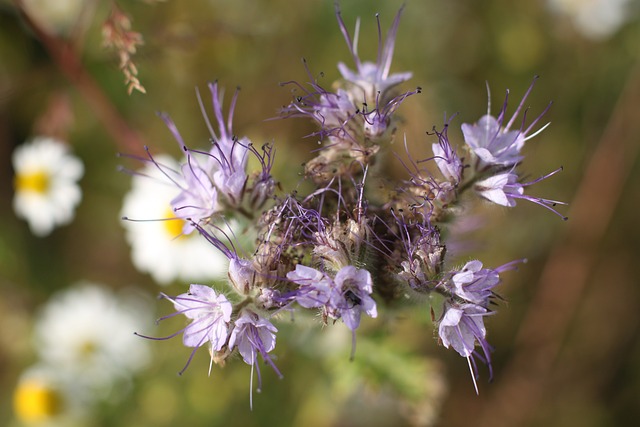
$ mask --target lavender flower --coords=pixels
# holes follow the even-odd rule
[[[338,67],[346,83],[337,88],[335,93],[325,89],[316,82],[308,68],[307,73],[311,79],[311,91],[296,82],[288,82],[283,84],[293,84],[303,91],[304,95],[295,97],[295,101],[281,111],[285,117],[310,117],[320,124],[322,131],[312,134],[330,138],[328,148],[351,151],[351,157],[361,161],[374,153],[368,152],[373,144],[390,141],[394,131],[393,116],[400,104],[409,96],[421,92],[420,88],[397,95],[391,89],[412,77],[410,72],[389,75],[393,54],[396,34],[402,9],[398,13],[383,45],[379,18],[378,22],[379,50],[376,63],[361,61],[357,53],[357,39],[359,35],[359,19],[356,26],[355,39],[352,40],[342,18],[338,4],[336,4],[336,15],[340,29],[343,34],[356,65],[356,71],[351,70],[341,61]]]
[[[308,104],[313,106],[313,115],[316,120],[327,133],[332,143],[339,145],[344,142],[348,146],[358,141],[358,136],[360,132],[359,126],[355,123],[350,123],[352,119],[358,115],[359,111],[352,101],[345,90],[339,89],[334,93],[328,92],[320,93],[317,104]]]
[[[377,310],[375,301],[370,296],[373,290],[371,275],[367,270],[357,268],[349,265],[342,268],[333,279],[320,271],[301,265],[297,265],[296,270],[288,273],[287,278],[291,281],[300,285],[294,296],[297,303],[306,308],[323,307],[326,315],[334,319],[342,319],[346,326],[353,331],[359,327],[361,313],[364,312],[371,317],[377,317]]]
[[[512,207],[516,205],[516,199],[522,199],[530,201],[548,209],[565,220],[568,219],[552,208],[558,204],[566,205],[566,203],[558,201],[530,196],[524,194],[524,187],[529,186],[549,177],[562,170],[561,168],[530,182],[524,183],[518,182],[518,176],[512,171],[498,174],[475,183],[474,188],[477,193],[484,198],[492,202],[503,206]]]
[[[214,214],[220,210],[220,206],[218,202],[218,192],[208,172],[200,166],[195,158],[188,156],[188,161],[181,168],[183,180],[180,185],[182,189],[179,195],[172,199],[171,205],[177,217],[189,221],[184,221],[183,232],[185,235],[191,233],[194,229],[193,223],[206,223]]]
[[[182,314],[193,321],[183,329],[183,344],[188,347],[200,347],[206,343],[209,343],[212,351],[219,351],[226,342],[228,334],[228,325],[233,307],[224,295],[216,293],[211,287],[197,284],[191,284],[188,293],[182,294],[174,298],[164,295],[163,296],[173,302],[178,314]]]
[[[178,218],[190,219],[184,223],[183,234],[190,234],[194,229],[192,223],[206,222],[217,212],[221,209],[218,199],[218,191],[214,184],[212,173],[208,159],[200,153],[194,153],[187,147],[177,127],[171,118],[167,114],[161,113],[159,115],[175,138],[185,155],[186,161],[180,168],[179,172],[173,170],[164,165],[159,163],[149,154],[150,159],[163,174],[175,185],[180,188],[180,193],[170,202]],[[201,165],[199,159],[206,163]]]
[[[453,291],[455,295],[469,302],[486,308],[489,302],[489,298],[493,295],[492,290],[500,281],[499,275],[497,270],[483,269],[483,263],[477,260],[467,262],[461,270],[452,276],[451,281],[454,287]]]
[[[330,147],[347,148],[359,142],[358,136],[362,133],[361,124],[352,121],[360,112],[348,95],[346,91],[339,89],[334,93],[326,90],[316,82],[309,83],[312,90],[309,90],[295,82],[287,82],[283,84],[295,84],[305,95],[298,95],[291,104],[282,110],[283,117],[307,117],[317,122],[322,129],[308,136],[328,137],[330,141]],[[311,72],[307,69],[307,73],[311,78]]]
[[[148,161],[144,168],[134,173],[132,181],[132,190],[125,196],[121,212],[123,218],[132,218],[123,222],[126,232],[126,237],[131,247],[131,256],[134,266],[142,272],[149,272],[155,281],[165,285],[178,279],[193,283],[220,277],[226,274],[227,260],[196,233],[185,234],[194,228],[191,221],[198,221],[198,216],[190,221],[178,218],[170,203],[176,198],[176,189],[174,183],[167,183],[167,176],[175,178],[175,182],[180,182],[179,166],[173,158],[162,154],[153,157],[153,161]]]
[[[206,119],[207,125],[211,134],[213,145],[210,151],[214,172],[213,179],[220,192],[226,196],[227,200],[231,206],[236,206],[240,203],[247,178],[245,170],[251,143],[248,138],[244,137],[239,140],[234,136],[232,129],[232,122],[238,91],[234,95],[230,105],[228,117],[225,124],[222,112],[222,94],[218,90],[217,82],[208,85],[211,92],[214,113],[218,123],[219,137],[215,133],[208,119]]]
[[[389,99],[383,99],[379,94],[375,99],[375,108],[370,110],[368,104],[363,103],[362,111],[362,115],[364,119],[364,136],[374,142],[389,142],[391,137],[396,129],[393,119],[396,111],[403,101],[408,97],[421,92],[423,90],[419,87],[414,90],[405,92],[399,95]]]
[[[248,177],[246,169],[249,154],[255,154],[262,165],[262,172],[257,175],[252,192],[252,203],[263,202],[273,191],[274,184],[270,174],[272,163],[272,150],[267,146],[263,147],[263,154],[259,153],[252,145],[248,138],[237,139],[232,133],[232,120],[238,94],[237,90],[230,104],[228,119],[225,123],[222,111],[222,95],[216,82],[209,85],[214,114],[218,123],[219,135],[215,132],[206,112],[199,94],[198,98],[203,116],[211,136],[212,146],[208,152],[197,151],[187,147],[174,122],[165,113],[160,115],[185,154],[186,162],[182,164],[179,173],[157,162],[149,155],[150,159],[167,178],[181,190],[171,203],[177,217],[190,220],[185,223],[183,231],[187,235],[195,229],[194,224],[206,224],[218,213],[229,207],[234,209],[240,207],[247,185]]]
[[[251,390],[253,390],[253,368],[256,368],[258,376],[258,391],[261,391],[261,375],[257,359],[258,354],[272,367],[278,376],[282,378],[282,375],[268,354],[275,348],[277,328],[273,324],[263,317],[256,313],[248,309],[243,309],[239,316],[235,321],[235,326],[229,339],[229,350],[233,350],[236,346],[240,354],[245,362],[252,367],[251,384]],[[252,394],[251,392],[250,403],[252,408]]]
[[[463,165],[461,158],[456,153],[454,148],[450,144],[447,133],[448,129],[448,122],[441,133],[434,129],[434,131],[438,137],[438,143],[432,143],[432,149],[437,167],[445,178],[454,185],[456,185],[462,181]]]
[[[300,286],[295,295],[295,301],[301,306],[307,308],[315,308],[323,306],[327,304],[329,300],[332,282],[325,274],[315,269],[299,264],[298,263],[295,270],[288,273],[286,278]]]
[[[475,351],[476,341],[483,350],[484,355],[483,359],[491,369],[490,353],[491,349],[486,339],[486,329],[484,325],[484,317],[493,313],[486,308],[473,304],[454,305],[448,304],[445,308],[443,315],[439,322],[439,327],[438,331],[440,339],[445,348],[451,347],[463,357],[467,358],[472,376],[476,393],[478,393],[478,389],[476,381],[475,364],[474,356],[482,357]]]
[[[516,205],[515,198],[523,196],[524,188],[521,184],[517,182],[518,176],[512,171],[492,176],[476,183],[474,187],[479,195],[492,202],[502,206],[512,207]]]
[[[443,344],[447,348],[451,347],[463,357],[470,357],[474,352],[476,340],[483,342],[486,336],[486,330],[484,324],[483,317],[489,313],[488,309],[472,304],[465,304],[457,306],[448,305],[439,324],[439,335]]]
[[[182,314],[193,321],[184,328],[166,337],[156,338],[135,333],[136,335],[153,340],[166,340],[174,337],[182,333],[184,346],[194,348],[185,365],[179,373],[180,375],[187,369],[193,358],[197,349],[208,343],[212,362],[214,361],[214,354],[222,349],[227,342],[228,334],[228,325],[230,321],[233,308],[231,304],[224,295],[218,294],[208,286],[196,284],[191,284],[188,293],[182,294],[175,297],[171,297],[163,293],[162,297],[172,302],[177,311],[167,316],[161,317],[159,321],[174,317]]]
[[[377,317],[377,306],[371,295],[373,289],[371,275],[367,270],[357,268],[351,265],[341,268],[333,279],[323,272],[298,264],[295,270],[288,273],[287,278],[294,283],[298,284],[300,288],[283,298],[289,300],[294,300],[304,308],[322,308],[324,321],[328,318],[336,319],[342,319],[345,324],[352,332],[352,343],[351,360],[355,354],[355,344],[356,340],[355,331],[359,327],[362,311],[373,318]]]
[[[524,124],[526,117],[526,110],[519,130],[511,130],[511,127],[524,106],[525,101],[532,90],[535,83],[537,76],[531,84],[510,120],[504,125],[509,90],[497,119],[490,115],[490,100],[487,114],[479,119],[475,124],[462,124],[462,130],[465,142],[479,159],[479,169],[487,165],[498,165],[507,166],[514,165],[522,160],[520,152],[526,141],[532,138],[544,130],[549,124],[543,126],[532,134],[528,134],[548,110],[551,104],[525,129]]]
[[[346,266],[337,273],[334,282],[336,287],[332,290],[328,304],[329,312],[332,317],[337,317],[334,313],[338,313],[347,327],[353,331],[358,328],[362,311],[373,318],[377,317],[377,309],[375,301],[370,296],[373,290],[371,275],[367,270],[357,268],[353,266]]]
[[[270,361],[268,353],[275,349],[277,328],[265,318],[250,310],[244,310],[235,322],[235,326],[229,339],[229,348],[232,349],[237,345],[239,351],[245,363],[252,365],[256,362],[258,353],[262,356],[264,360]]]
[[[396,35],[399,25],[400,18],[404,7],[400,8],[388,33],[385,42],[382,46],[382,34],[379,17],[376,13],[378,28],[378,38],[379,42],[377,59],[375,63],[369,61],[361,62],[357,52],[357,43],[359,35],[359,18],[357,22],[353,40],[350,35],[342,18],[338,4],[336,3],[336,15],[340,28],[356,66],[356,72],[352,71],[342,62],[338,62],[338,68],[344,79],[360,89],[360,93],[354,94],[353,99],[357,101],[372,102],[379,96],[386,100],[386,95],[390,89],[403,82],[409,80],[412,76],[412,72],[406,72],[389,75],[394,50]]]

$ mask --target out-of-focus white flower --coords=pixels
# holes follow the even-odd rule
[[[68,31],[77,21],[83,8],[87,2],[86,0],[22,0],[25,9],[33,18],[37,20],[39,24],[44,26],[50,31],[59,33]]]
[[[152,314],[145,304],[135,296],[119,297],[109,290],[96,284],[82,283],[53,296],[39,314],[36,321],[34,333],[34,343],[43,364],[53,367],[70,382],[87,393],[99,395],[109,392],[115,384],[127,382],[131,375],[145,366],[150,356],[146,341],[134,335],[135,331],[140,329],[151,321]]]
[[[595,39],[600,39],[608,37],[617,31],[624,23],[628,18],[628,12],[629,0],[548,0],[549,7],[553,12],[568,16],[573,22],[577,30],[587,37]]]
[[[13,201],[13,206],[17,215],[28,222],[31,230],[36,236],[44,236],[50,233],[55,226],[67,224],[73,219],[75,208],[81,200],[82,194],[77,182],[82,177],[84,170],[82,162],[71,154],[67,146],[56,139],[45,137],[36,137],[30,142],[16,148],[12,158],[15,175],[14,179],[15,195]]]
[[[127,238],[131,246],[133,264],[138,270],[150,273],[154,280],[163,285],[177,279],[188,281],[209,280],[223,277],[227,272],[228,260],[225,255],[216,249],[204,238],[197,233],[183,235],[184,220],[177,218],[170,203],[179,193],[179,187],[169,181],[156,165],[150,164],[132,178],[132,189],[125,197],[121,214],[131,220],[123,221]],[[155,161],[167,168],[179,170],[178,162],[167,156],[154,156]]]

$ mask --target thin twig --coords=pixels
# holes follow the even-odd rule
[[[32,18],[24,8],[21,0],[14,1],[23,19],[49,53],[52,59],[61,71],[78,90],[102,123],[106,130],[114,140],[119,149],[127,153],[143,155],[144,142],[141,136],[134,130],[130,126],[117,110],[101,88],[86,70],[72,46],[64,40],[49,33]]]

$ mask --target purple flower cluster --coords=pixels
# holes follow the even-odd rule
[[[448,225],[465,214],[461,206],[478,198],[506,207],[514,207],[518,198],[532,201],[560,215],[553,206],[561,203],[524,194],[526,188],[560,171],[554,171],[534,181],[524,182],[517,170],[524,159],[522,149],[525,143],[547,126],[534,130],[548,108],[528,125],[524,104],[533,87],[532,83],[511,118],[506,121],[507,99],[497,117],[486,114],[474,124],[462,124],[463,145],[457,148],[449,142],[450,118],[441,131],[433,131],[432,156],[404,162],[408,177],[387,187],[369,187],[368,182],[379,178],[372,166],[385,160],[379,153],[391,143],[398,122],[397,109],[409,96],[419,93],[420,89],[404,92],[397,88],[412,76],[410,72],[391,74],[391,64],[402,8],[384,39],[378,19],[379,54],[375,62],[362,61],[357,52],[359,21],[353,39],[336,5],[337,22],[356,66],[353,70],[341,62],[337,66],[343,78],[327,90],[312,78],[309,84],[285,83],[295,89],[291,103],[282,110],[283,117],[304,117],[317,122],[322,146],[305,165],[304,175],[315,187],[306,195],[295,193],[273,195],[277,187],[271,173],[275,153],[270,145],[258,152],[247,138],[236,139],[230,127],[238,93],[233,98],[226,123],[222,113],[222,97],[216,84],[210,85],[218,134],[205,116],[213,144],[207,152],[188,149],[170,118],[162,116],[185,153],[186,161],[179,172],[157,165],[182,191],[171,203],[177,216],[188,220],[184,232],[196,231],[229,258],[227,296],[202,285],[191,285],[190,292],[170,299],[178,312],[192,321],[182,330],[184,346],[198,348],[207,344],[213,362],[221,364],[235,351],[260,374],[259,357],[280,375],[270,355],[275,348],[277,330],[270,320],[282,311],[315,312],[326,325],[340,321],[355,335],[364,317],[376,318],[380,309],[408,299],[421,303],[426,295],[439,294],[441,316],[434,321],[440,343],[467,359],[477,392],[478,359],[491,367],[491,347],[487,340],[486,317],[494,314],[495,288],[501,281],[501,273],[515,268],[522,259],[492,269],[475,259],[462,264],[447,253]],[[241,216],[250,221],[249,227],[257,238],[251,248],[240,250],[229,224]],[[257,158],[262,170],[250,175],[245,171],[250,154]],[[523,112],[520,127],[513,126]]]

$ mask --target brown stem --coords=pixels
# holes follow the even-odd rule
[[[111,136],[120,150],[132,154],[144,155],[144,142],[141,136],[131,128],[90,74],[86,70],[74,49],[64,40],[51,34],[32,18],[24,8],[21,0],[15,0],[16,5],[22,17],[48,52],[52,59],[61,71],[78,90],[102,123],[106,130]]]

